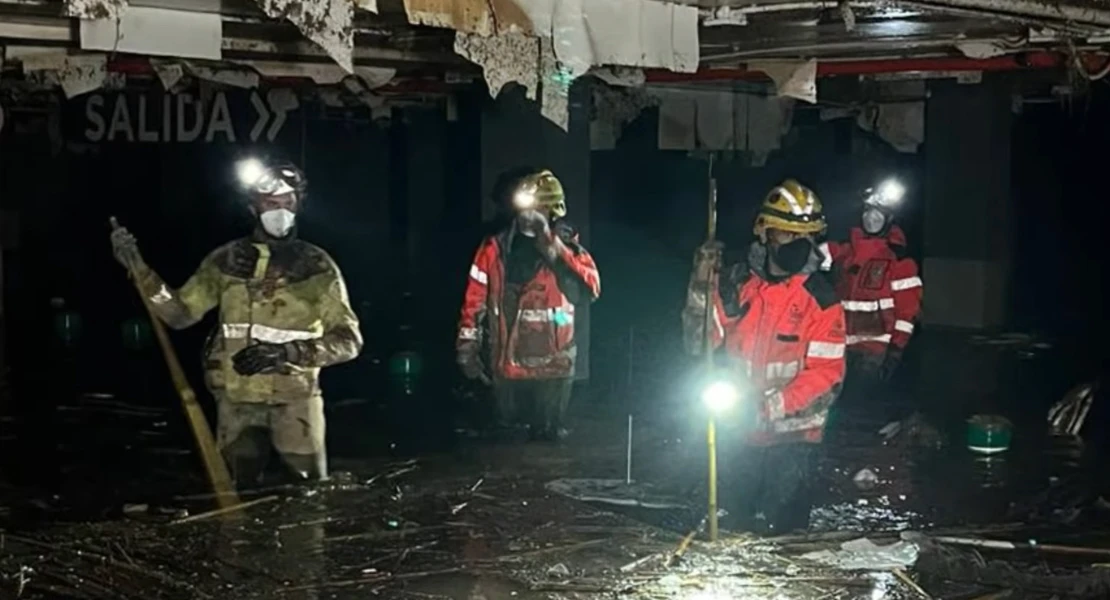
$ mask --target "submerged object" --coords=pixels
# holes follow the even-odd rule
[[[982,454],[993,454],[1009,450],[1012,438],[1012,423],[1004,417],[997,415],[975,415],[967,420],[967,446],[969,450]]]

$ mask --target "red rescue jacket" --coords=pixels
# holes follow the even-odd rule
[[[901,350],[905,347],[913,333],[920,310],[923,289],[916,262],[906,256],[906,241],[904,233],[900,227],[893,225],[885,236],[872,236],[865,233],[858,227],[851,229],[849,242],[828,244],[822,248],[827,258],[822,268],[833,270],[836,281],[836,288],[846,314],[847,342],[849,350],[871,355],[885,355],[889,344]]]
[[[815,252],[806,268],[800,273],[776,282],[769,279],[764,272],[766,249],[760,244],[753,244],[747,263],[750,274],[741,274],[742,283],[722,276],[718,294],[714,295],[714,330],[710,331],[714,349],[722,346],[729,359],[738,364],[741,374],[754,390],[754,398],[763,403],[759,424],[747,443],[762,445],[804,441],[817,443],[821,441],[830,406],[839,394],[845,371],[845,346],[844,313],[825,274],[817,272],[821,258]],[[701,338],[705,312],[704,285],[691,280],[683,320],[688,342],[693,350]]]
[[[470,271],[458,328],[457,346],[478,345],[483,334],[489,337],[493,376],[504,380],[573,378],[576,355],[574,322],[575,305],[596,300],[600,293],[599,273],[592,257],[579,243],[577,233],[567,227],[554,227],[551,236],[559,251],[555,264],[542,263],[528,282],[520,286],[516,308],[506,306],[506,264],[516,226],[501,233],[484,239],[477,251]],[[564,232],[556,237],[555,228]]]

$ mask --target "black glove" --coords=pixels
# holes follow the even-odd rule
[[[234,368],[237,373],[244,376],[248,376],[276,371],[289,363],[289,352],[284,344],[257,343],[237,352],[232,358]]]
[[[458,348],[457,357],[457,362],[463,374],[467,379],[474,380],[480,380],[489,384],[489,379],[486,375],[479,357],[477,346],[473,344]]]
[[[879,378],[883,381],[888,381],[892,378],[902,361],[902,357],[903,353],[902,349],[891,346],[887,352],[884,360],[878,371]]]

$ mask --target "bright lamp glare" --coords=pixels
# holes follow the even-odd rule
[[[898,181],[893,179],[889,179],[881,184],[878,189],[878,195],[879,199],[883,204],[890,205],[899,203],[903,197],[905,192],[904,186]]]
[[[513,201],[513,206],[519,210],[527,210],[533,208],[536,203],[536,198],[533,193],[526,191],[521,191],[514,194]]]
[[[727,412],[739,401],[739,391],[734,383],[722,380],[710,383],[704,390],[702,394],[702,400],[706,407],[712,412],[718,414]]]
[[[265,169],[260,160],[254,159],[247,159],[240,161],[237,165],[237,177],[242,185],[248,187],[257,184],[265,174]]]

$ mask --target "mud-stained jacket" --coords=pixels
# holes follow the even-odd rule
[[[193,276],[178,290],[170,289],[156,273],[144,264],[136,269],[139,286],[160,318],[173,328],[181,329],[196,323],[211,309],[219,307],[219,325],[206,346],[206,379],[214,394],[233,402],[262,403],[289,403],[307,399],[319,394],[319,369],[356,358],[363,344],[358,321],[349,303],[345,282],[337,266],[327,253],[313,245],[296,239],[279,242],[262,242],[246,237],[224,245],[207,256]],[[235,372],[231,359],[240,349],[257,342],[289,344],[290,363],[279,373],[242,376]]]
[[[741,379],[753,392],[744,401],[761,403],[758,422],[747,442],[756,445],[821,441],[830,406],[839,394],[845,371],[845,347],[844,314],[826,274],[817,272],[821,257],[816,250],[801,273],[774,282],[765,274],[766,247],[753,243],[746,262],[724,271],[717,286],[719,293],[713,295],[713,323],[710,340],[715,350],[722,347],[728,363],[735,366]],[[683,325],[688,349],[696,353],[701,352],[706,311],[705,283],[692,278],[683,315]]]
[[[506,264],[515,233],[515,226],[483,240],[477,251],[470,270],[458,327],[457,344],[459,351],[476,351],[483,333],[487,334],[492,357],[492,371],[496,378],[516,380],[573,377],[576,357],[575,322],[575,305],[595,301],[600,295],[599,273],[592,257],[580,243],[578,234],[564,222],[555,223],[551,235],[559,237],[558,252],[554,263],[542,262],[530,280],[520,287],[518,301],[514,303],[506,301]]]
[[[923,288],[916,262],[907,256],[905,235],[900,227],[895,224],[885,236],[868,236],[858,227],[852,228],[848,242],[827,244],[821,247],[827,258],[821,267],[826,270],[831,269],[836,282],[836,289],[845,311],[848,349],[878,357],[886,353],[889,345],[902,350],[906,346],[914,330],[921,306]]]

